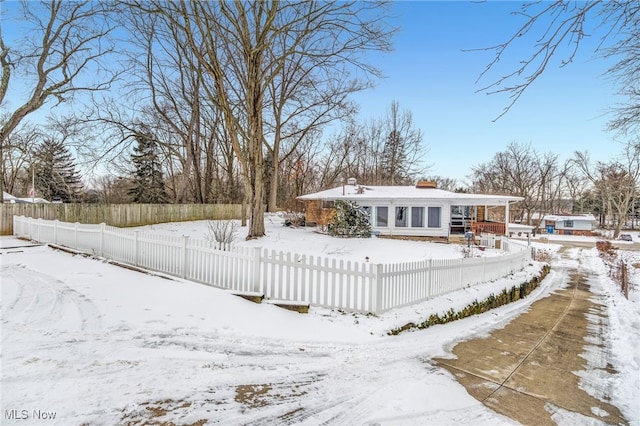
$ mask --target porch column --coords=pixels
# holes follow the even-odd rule
[[[506,202],[505,211],[505,236],[509,236],[509,220],[510,216],[509,211],[509,205],[510,205],[509,201]]]

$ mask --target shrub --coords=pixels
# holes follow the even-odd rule
[[[230,220],[222,220],[218,221],[207,221],[208,231],[205,239],[215,245],[224,250],[228,249],[234,240],[238,230],[238,225],[236,221]]]
[[[305,217],[305,213],[295,212],[285,212],[284,215],[284,226],[291,227],[304,227],[306,223]]]
[[[371,237],[371,226],[368,220],[368,216],[356,203],[352,201],[336,200],[334,205],[335,209],[335,213],[328,224],[328,233],[332,236],[344,238],[367,238]]]

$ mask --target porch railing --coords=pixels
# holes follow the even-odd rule
[[[493,222],[471,222],[471,230],[477,235],[484,233],[489,233],[497,235],[505,235],[506,231],[505,223]]]

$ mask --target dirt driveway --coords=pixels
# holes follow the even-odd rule
[[[458,359],[435,359],[438,365],[450,371],[471,395],[493,410],[526,425],[550,425],[565,423],[562,419],[580,419],[582,424],[604,423],[609,424],[628,424],[617,408],[607,402],[613,390],[606,387],[606,377],[615,373],[609,362],[603,335],[606,331],[607,320],[604,308],[590,291],[587,276],[578,268],[566,268],[568,283],[565,287],[532,304],[528,312],[522,314],[502,329],[494,331],[486,338],[463,342],[454,347],[453,352]],[[585,351],[589,352],[589,358],[599,360],[598,383],[590,383],[578,376],[580,372],[595,366],[587,366],[584,356]],[[588,387],[597,398],[584,391]]]

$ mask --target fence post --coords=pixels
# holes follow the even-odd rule
[[[261,248],[256,246],[253,250],[253,259],[252,278],[251,276],[252,282],[251,284],[253,292],[260,293],[260,284],[261,278],[260,280],[261,262]]]
[[[380,314],[382,310],[382,298],[383,290],[382,292],[383,276],[383,264],[376,264],[375,267],[374,290],[373,288],[374,299],[372,308],[374,309],[374,314]]]
[[[187,246],[189,238],[188,236],[184,235],[183,234],[182,251],[182,277],[183,279],[187,277],[188,261],[188,255]]]
[[[33,218],[31,217],[29,217],[29,240],[33,240]]]
[[[139,232],[140,231],[136,230],[134,232],[134,265],[137,266],[138,266],[138,258],[139,258],[138,254],[138,250],[139,246],[138,239]]]
[[[104,256],[104,239],[105,223],[100,223],[99,248],[99,256],[102,257]]]
[[[433,293],[432,292],[432,284],[433,278],[432,273],[433,275],[433,259],[429,258],[431,259],[428,259],[428,264],[427,285],[427,298],[431,298]]]

